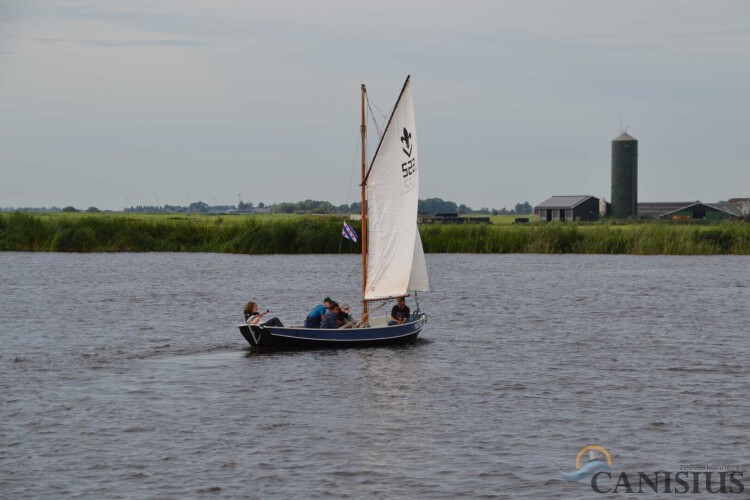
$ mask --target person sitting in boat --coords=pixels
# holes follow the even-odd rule
[[[355,321],[350,314],[351,310],[349,304],[343,304],[341,307],[341,312],[338,319],[339,323],[342,328],[349,328],[353,325]]]
[[[248,325],[273,326],[283,327],[282,322],[277,317],[273,317],[265,322],[261,323],[262,318],[269,313],[269,309],[263,312],[258,312],[258,307],[257,303],[250,301],[245,305],[244,310],[245,320]]]
[[[340,306],[335,302],[331,302],[329,310],[326,314],[321,323],[319,328],[326,329],[337,329],[341,325],[339,320],[339,316],[341,312]]]
[[[331,303],[333,303],[333,299],[327,297],[323,300],[323,304],[315,307],[308,315],[305,320],[304,325],[305,328],[320,328],[321,323],[324,317],[330,308]]]
[[[390,318],[388,322],[388,326],[404,324],[409,320],[410,316],[410,311],[409,307],[405,303],[405,297],[398,297],[396,305],[392,309]]]

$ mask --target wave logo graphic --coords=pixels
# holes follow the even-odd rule
[[[588,477],[600,471],[610,470],[612,463],[611,457],[607,450],[600,446],[596,445],[587,445],[578,452],[575,464],[576,470],[572,472],[566,472],[560,471],[561,476],[568,481],[575,482]],[[589,455],[589,461],[581,467],[581,459],[587,451]]]

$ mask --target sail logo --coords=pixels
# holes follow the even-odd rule
[[[601,471],[609,470],[612,465],[612,460],[608,451],[604,448],[598,445],[587,445],[580,450],[576,457],[575,464],[576,470],[572,472],[566,472],[560,471],[561,476],[568,481],[577,482]],[[581,459],[587,451],[589,455],[589,461],[585,465],[581,466]]]
[[[407,157],[411,158],[412,148],[413,143],[411,141],[412,135],[404,126],[403,130],[403,134],[400,139],[403,144],[402,150],[407,156]]]
[[[400,138],[402,145],[403,143],[402,150],[409,159],[405,162],[401,163],[402,178],[404,179],[404,193],[407,193],[416,187],[416,177],[412,175],[415,174],[417,169],[416,158],[412,158],[413,146],[412,135],[404,126],[402,135]]]

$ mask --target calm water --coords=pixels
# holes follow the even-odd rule
[[[433,292],[419,298],[430,319],[420,342],[405,348],[252,355],[236,328],[244,301],[254,298],[289,324],[300,323],[307,311],[327,295],[357,307],[359,261],[357,256],[246,256],[190,254],[0,254],[0,492],[4,498],[260,497],[434,497],[481,496],[545,498],[594,496],[589,485],[563,482],[558,470],[573,471],[577,451],[592,442],[611,451],[615,470],[673,470],[686,463],[739,464],[750,471],[750,341],[747,324],[750,301],[750,257],[661,257],[546,255],[428,255]]]

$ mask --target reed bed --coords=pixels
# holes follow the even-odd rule
[[[359,253],[359,246],[349,241],[341,242],[341,221],[334,217],[271,218],[265,221],[250,218],[238,223],[224,224],[220,218],[208,219],[203,223],[183,220],[130,218],[125,216],[51,217],[20,213],[0,214],[0,250],[7,251],[100,252],[211,252],[256,254]]]
[[[0,215],[0,251],[109,252],[210,252],[256,254],[317,254],[360,253],[360,246],[341,237],[341,219],[335,217],[249,218],[241,222],[223,223],[221,218],[206,218],[204,222],[167,218],[132,218],[125,216],[49,217],[35,214],[14,213]],[[519,225],[427,225],[419,227],[426,253],[569,253],[659,255],[702,255],[725,254],[750,255],[750,223],[675,224],[653,222],[631,225],[558,223]],[[353,222],[352,227],[360,234],[359,223]]]

